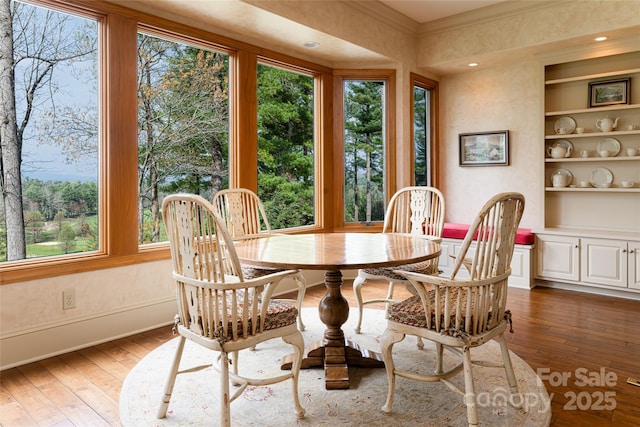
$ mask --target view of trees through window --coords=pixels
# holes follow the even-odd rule
[[[10,261],[36,257],[97,250],[99,246],[98,225],[98,147],[99,143],[98,108],[98,25],[96,21],[27,4],[8,0],[0,0],[0,34],[13,36],[0,38],[0,125],[2,202],[0,206],[0,261]]]
[[[139,202],[139,243],[166,241],[166,235],[162,230],[161,205],[163,195],[178,192],[195,193],[211,201],[213,193],[229,186],[228,158],[229,154],[229,57],[225,54],[195,47],[141,33],[138,37],[138,130],[139,174],[138,184]]]
[[[248,164],[246,159],[234,158],[230,165],[232,85],[253,77],[243,75],[235,82],[229,77],[235,58],[222,46],[164,33],[141,24],[137,37],[137,115],[138,181],[127,183],[123,198],[138,196],[138,244],[166,241],[160,209],[164,195],[179,192],[197,193],[210,200],[217,191],[230,187],[230,168],[257,168],[257,193],[263,201],[273,230],[316,224],[316,134],[316,78],[312,72],[303,72],[296,66],[261,58],[256,70],[256,103],[246,102],[233,110],[239,123],[253,123],[248,114],[257,115],[257,164]],[[30,258],[99,251],[109,236],[100,236],[101,224],[114,213],[99,205],[100,193],[108,185],[113,169],[99,173],[101,153],[110,152],[113,141],[101,138],[101,128],[110,128],[98,106],[116,104],[111,91],[99,90],[118,76],[100,75],[106,65],[100,63],[99,19],[76,15],[69,6],[58,12],[50,1],[43,7],[12,0],[0,0],[0,33],[13,35],[0,38],[0,186],[3,194],[0,209],[0,261],[17,261]],[[386,181],[386,105],[387,79],[375,77],[361,78],[352,76],[343,80],[344,178],[344,223],[370,223],[384,220]],[[430,91],[416,86],[414,96],[414,125],[415,183],[429,183]],[[132,42],[126,34],[107,49],[118,49],[118,44]],[[131,70],[129,63],[116,70]]]
[[[264,205],[272,229],[280,229],[315,224],[314,199],[314,81],[313,77],[266,65],[258,64],[258,194]]]
[[[344,144],[345,222],[352,222],[369,223],[383,220],[385,207],[384,192],[384,171],[385,167],[384,156],[385,145],[384,136],[384,103],[385,83],[380,81],[350,80],[344,82]]]
[[[430,114],[431,92],[419,86],[414,86],[414,100],[413,107],[414,115],[413,119],[414,133],[414,154],[415,158],[414,167],[414,185],[423,186],[431,185],[430,181],[429,166],[430,132]]]

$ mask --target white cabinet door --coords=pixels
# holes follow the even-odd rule
[[[627,288],[627,270],[628,261],[627,252],[627,242],[618,240],[596,239],[591,239],[585,238],[581,240],[581,259],[582,269],[581,274],[583,282],[597,284]]]
[[[543,279],[558,279],[572,281],[579,281],[579,252],[580,238],[554,235],[536,234],[536,277]]]
[[[439,258],[439,269],[444,276],[449,276],[451,272],[453,266],[454,260],[450,255],[454,255],[454,241],[447,239],[442,239],[441,245],[441,254]]]
[[[512,270],[508,285],[527,289],[531,289],[532,285],[531,256],[532,247],[528,245],[515,245],[511,266]],[[441,254],[439,260],[439,269],[444,276],[450,276],[452,268],[455,262],[454,258],[460,251],[462,240],[443,238],[441,244]],[[464,268],[458,273],[460,277],[468,277],[468,272]],[[472,244],[469,253],[470,257],[474,252],[475,244]]]
[[[628,245],[629,252],[628,253],[628,287],[631,289],[635,289],[640,290],[640,242],[629,242]]]

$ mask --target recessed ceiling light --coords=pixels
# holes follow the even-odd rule
[[[302,44],[306,48],[312,49],[315,48],[319,47],[321,45],[317,42],[313,41],[308,41]]]
[[[467,65],[470,67],[475,67],[479,65],[478,63],[474,62],[470,63]]]
[[[597,37],[593,40],[598,41],[602,41],[607,40],[607,37],[605,36],[599,36],[601,37]]]

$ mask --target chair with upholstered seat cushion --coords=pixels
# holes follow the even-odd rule
[[[253,191],[243,188],[219,190],[213,197],[213,204],[217,212],[224,221],[231,236],[235,240],[265,237],[272,234],[270,226],[263,203]],[[242,268],[245,279],[257,278],[267,274],[271,274],[283,270],[262,266],[250,265],[242,263]],[[296,303],[300,314],[306,287],[306,281],[301,270],[294,270],[286,277],[294,280],[298,288]],[[298,321],[300,331],[304,331],[305,326],[300,315]]]
[[[176,317],[175,330],[180,336],[179,341],[158,413],[158,418],[165,418],[177,375],[204,369],[212,364],[179,370],[186,339],[219,353],[220,393],[220,426],[231,426],[230,403],[240,395],[247,386],[261,386],[292,379],[293,399],[295,414],[302,419],[305,410],[300,405],[298,393],[298,380],[304,348],[303,336],[296,326],[299,311],[295,305],[272,300],[273,291],[282,279],[296,273],[291,270],[281,270],[252,279],[245,279],[231,238],[222,219],[216,214],[213,205],[198,195],[177,194],[166,197],[163,202],[163,215],[170,246],[173,268],[172,276],[176,286],[178,313]],[[239,350],[251,348],[257,344],[275,338],[280,338],[294,347],[294,358],[291,372],[283,375],[265,378],[247,378],[238,373],[237,357]],[[229,385],[230,381],[240,387],[230,396]],[[233,371],[229,371],[229,353],[234,358]],[[274,363],[272,359],[263,363]]]
[[[392,196],[385,214],[383,233],[392,233],[409,234],[439,241],[444,226],[445,206],[444,197],[437,188],[425,186],[409,186],[401,189]],[[360,269],[356,278],[353,283],[353,287],[358,311],[358,319],[355,329],[355,333],[360,333],[363,316],[364,305],[383,302],[388,303],[397,301],[393,299],[394,285],[398,284],[407,286],[411,292],[410,281],[393,270],[402,270],[425,274],[438,274],[438,257],[427,261],[396,267],[389,267]],[[361,288],[366,281],[375,279],[388,281],[388,289],[386,298],[378,299],[363,300]]]
[[[427,382],[440,381],[463,396],[467,407],[468,425],[473,426],[478,425],[478,415],[472,368],[472,364],[503,367],[511,395],[510,403],[518,408],[520,404],[517,384],[503,332],[511,322],[510,313],[506,309],[508,282],[516,232],[524,209],[524,197],[518,193],[501,193],[490,199],[482,208],[466,234],[452,270],[451,277],[442,277],[402,271],[396,271],[411,282],[417,294],[407,300],[389,305],[387,326],[380,344],[388,378],[388,398],[382,409],[386,414],[392,411],[396,376]],[[393,346],[408,334],[436,342],[436,371],[431,375],[416,373],[414,367],[396,367],[393,358]],[[500,344],[502,363],[497,365],[487,361],[481,363],[471,360],[471,349],[486,343],[493,338]],[[445,372],[443,361],[445,349],[463,360]],[[465,391],[460,390],[448,379],[460,371],[464,372]]]

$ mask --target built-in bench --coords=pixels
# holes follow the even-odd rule
[[[514,287],[530,289],[534,286],[533,281],[532,268],[533,264],[532,259],[534,253],[535,235],[531,229],[519,228],[516,234],[514,252],[511,264],[512,273],[509,279],[509,285]],[[443,230],[441,246],[442,250],[439,262],[439,268],[445,274],[449,274],[453,265],[453,257],[459,252],[460,246],[469,228],[469,224],[445,223]]]

